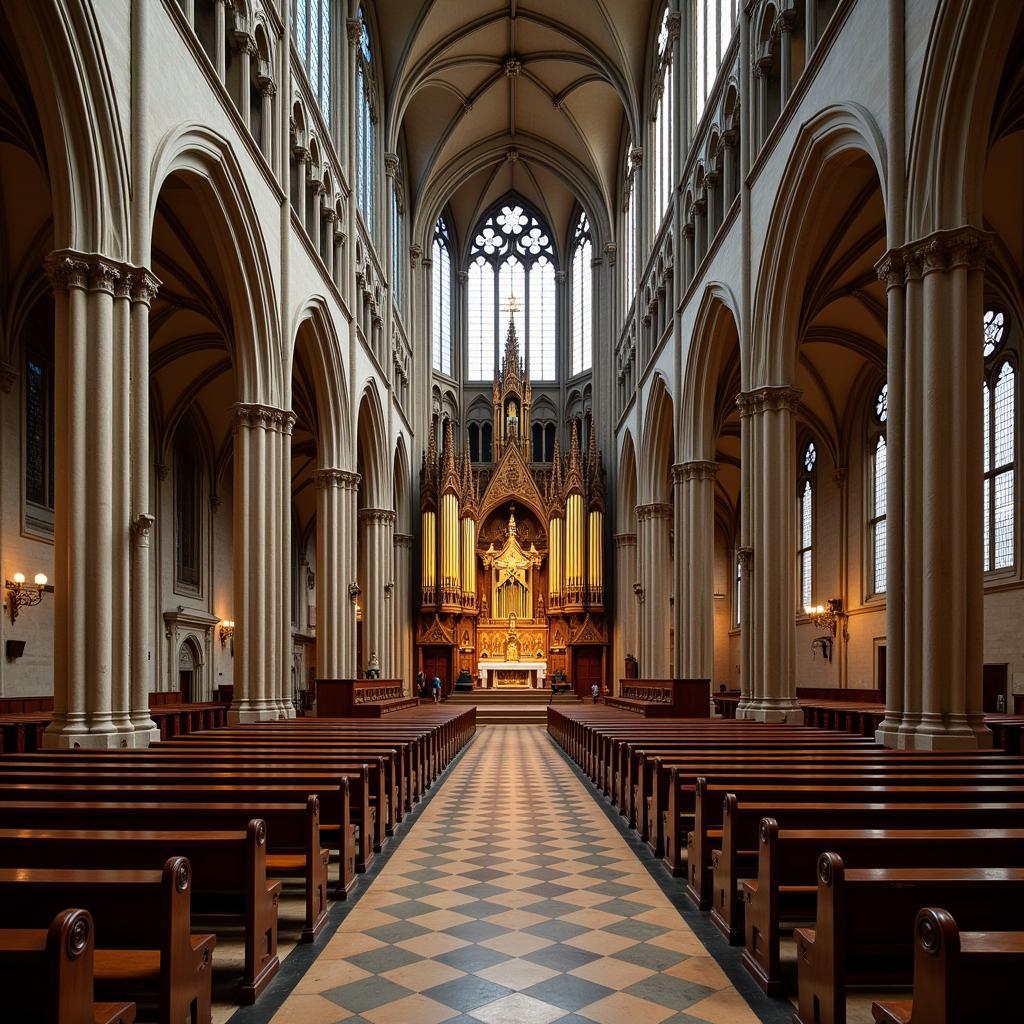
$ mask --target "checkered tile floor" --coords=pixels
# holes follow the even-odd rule
[[[273,1024],[553,1024],[757,1024],[757,1019],[540,729],[496,726],[482,731],[399,847],[273,1019]]]

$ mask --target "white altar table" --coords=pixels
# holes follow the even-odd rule
[[[482,688],[521,687],[544,688],[547,667],[546,662],[525,660],[512,662],[487,660],[479,662],[478,667]],[[532,682],[504,682],[502,677],[510,677],[514,675],[532,677]]]

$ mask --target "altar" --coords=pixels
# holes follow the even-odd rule
[[[547,666],[546,661],[493,661],[488,660],[479,662],[478,668],[480,676],[481,688],[506,688],[519,687],[544,688]]]

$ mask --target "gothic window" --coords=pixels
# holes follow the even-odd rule
[[[817,454],[813,441],[809,441],[802,450],[797,499],[798,505],[797,528],[798,532],[797,557],[797,572],[800,606],[805,609],[813,604],[813,546],[814,524],[814,483]]]
[[[480,426],[475,423],[471,423],[468,428],[468,440],[470,451],[470,457],[472,462],[476,463],[480,461]]]
[[[401,182],[397,176],[393,179],[391,193],[391,261],[392,295],[394,304],[398,310],[404,309],[405,295],[405,228],[404,207],[401,194]]]
[[[449,231],[445,219],[441,216],[436,223],[432,251],[432,365],[434,370],[448,375],[452,374],[452,266]]]
[[[887,454],[886,428],[887,414],[887,384],[883,384],[875,396],[869,418],[870,426],[868,437],[868,517],[869,595],[880,595],[886,592],[886,516]]]
[[[572,263],[572,333],[571,372],[573,376],[591,369],[592,361],[592,246],[589,222],[585,213],[581,213],[574,232]]]
[[[477,229],[469,255],[468,282],[468,380],[489,382],[494,376],[499,345],[503,342],[509,319],[513,321],[523,350],[527,356],[529,374],[533,380],[556,380],[556,315],[555,257],[549,228],[518,200],[508,200],[485,215]]]
[[[489,423],[484,423],[481,428],[481,438],[480,443],[481,447],[480,456],[482,462],[489,463],[493,461],[492,448],[492,425]]]
[[[174,484],[176,579],[179,585],[190,590],[198,591],[200,582],[200,548],[201,522],[199,513],[200,469],[197,444],[193,433],[183,424],[176,433],[174,452],[175,473]]]
[[[54,375],[52,346],[34,345],[26,349],[25,362],[25,478],[26,524],[31,529],[52,533],[54,504]]]
[[[532,444],[531,449],[532,461],[537,462],[543,461],[543,426],[539,423],[534,423],[532,429]]]
[[[292,21],[296,44],[300,59],[306,71],[310,86],[326,122],[331,123],[331,57],[333,0],[294,0],[294,11]]]
[[[653,168],[654,184],[652,210],[653,221],[651,236],[657,234],[668,206],[672,191],[673,111],[674,74],[673,49],[669,23],[669,11],[666,6],[662,19],[657,42],[657,63],[654,87],[654,105],[652,117],[654,164]]]
[[[356,141],[357,155],[357,204],[371,238],[375,231],[376,221],[374,207],[376,191],[376,90],[374,82],[373,59],[369,29],[366,23],[364,8],[360,6],[358,12],[360,31],[356,53],[357,65]]]
[[[706,106],[708,98],[714,86],[719,69],[735,30],[737,11],[737,0],[696,0],[695,6],[696,24],[695,42],[696,60],[696,116],[699,120]]]
[[[1015,365],[1005,348],[1006,334],[1006,316],[1001,310],[987,309],[984,319],[984,353],[986,361],[986,373],[983,389],[984,445],[984,553],[985,571],[1009,569],[1015,565],[1015,488],[1016,380]]]
[[[556,428],[554,423],[550,423],[546,425],[544,435],[544,461],[548,463],[553,463]]]

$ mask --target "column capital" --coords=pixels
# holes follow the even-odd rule
[[[619,533],[613,535],[613,542],[616,548],[636,547],[637,542],[637,537],[635,533]]]
[[[244,426],[290,433],[295,421],[295,414],[289,410],[284,410],[257,403],[244,403],[240,402],[233,405],[234,415],[234,427]]]
[[[418,243],[414,243],[409,246],[409,256],[412,269],[416,270],[423,255],[423,251],[422,246]]]
[[[636,506],[635,510],[639,521],[645,521],[659,519],[671,518],[673,513],[673,507],[671,503],[659,502],[654,502]]]
[[[412,548],[414,537],[410,534],[402,534],[396,533],[393,538],[394,544],[396,548],[408,549]]]
[[[361,480],[361,475],[355,472],[347,471],[339,471],[339,486],[344,490],[352,492],[357,492]]]
[[[358,517],[360,522],[375,525],[393,525],[398,519],[394,510],[370,508],[359,509]]]
[[[929,272],[949,270],[964,265],[973,270],[983,270],[992,249],[994,235],[990,232],[967,225],[957,228],[939,230],[901,247],[891,249],[874,265],[879,278],[889,287],[896,287]]]
[[[358,18],[348,18],[346,22],[347,37],[350,46],[354,47],[358,44],[362,29],[362,24]]]
[[[333,487],[340,487],[345,471],[334,468],[317,468],[312,474],[312,478],[317,489],[327,489]]]
[[[741,546],[736,549],[736,557],[741,570],[744,574],[750,574],[753,568],[753,563],[754,549],[749,546]]]
[[[692,460],[674,465],[672,466],[673,483],[680,483],[691,480],[715,480],[720,465],[715,461],[707,460]]]
[[[765,386],[742,392],[737,396],[736,403],[740,411],[741,417],[772,411],[787,411],[794,412],[798,409],[802,393],[799,389],[786,385]]]

